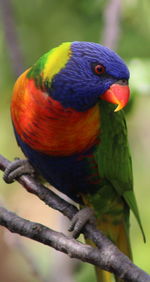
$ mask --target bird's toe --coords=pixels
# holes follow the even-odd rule
[[[15,179],[23,175],[23,174],[27,174],[32,175],[34,174],[34,170],[33,168],[28,161],[29,160],[24,160],[16,158],[15,160],[8,165],[4,172],[3,178],[6,183],[10,183],[14,182]]]
[[[76,238],[79,236],[82,231],[82,230],[86,224],[86,223],[90,223],[94,224],[96,220],[94,214],[93,210],[90,208],[86,207],[82,209],[77,212],[73,218],[71,222],[70,226],[68,230],[73,232],[72,233],[73,237]]]

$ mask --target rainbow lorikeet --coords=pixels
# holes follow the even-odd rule
[[[130,154],[128,146],[126,123],[122,109],[127,103],[129,98],[129,89],[128,85],[129,71],[123,60],[113,51],[99,44],[87,42],[66,42],[44,54],[35,64],[20,76],[15,84],[11,107],[11,114],[17,142],[33,167],[53,186],[83,206],[89,206],[94,210],[98,227],[125,253],[131,257],[129,238],[129,210],[132,210],[144,235],[133,190],[132,167]],[[99,270],[98,281],[111,281],[111,274]]]

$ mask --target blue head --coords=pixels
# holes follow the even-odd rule
[[[70,107],[78,111],[84,111],[88,109],[97,103],[101,95],[109,89],[111,85],[116,84],[127,85],[129,77],[129,72],[127,67],[122,59],[113,51],[99,44],[87,42],[72,42],[71,45],[71,54],[69,59],[64,68],[63,68],[56,74],[54,76],[51,83],[51,87],[47,90],[52,98],[60,102],[66,108]]]

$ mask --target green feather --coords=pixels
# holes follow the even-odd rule
[[[145,236],[141,222],[134,194],[133,188],[133,184],[132,163],[128,145],[127,133],[127,129],[124,114],[122,110],[118,112],[114,112],[114,108],[115,106],[104,101],[100,101],[101,125],[101,132],[100,136],[101,142],[96,151],[95,155],[98,165],[99,174],[101,178],[106,180],[110,184],[120,197],[124,198],[126,202],[129,207],[133,212],[139,224],[143,237],[145,242]],[[111,197],[112,193],[113,192],[109,193],[109,198]],[[112,191],[112,188],[109,190]]]
[[[132,259],[132,254],[130,246],[129,231],[129,214],[131,209],[135,216],[139,225],[145,242],[145,236],[139,214],[133,189],[133,184],[132,163],[128,145],[127,130],[124,114],[123,110],[114,113],[115,106],[104,101],[100,100],[99,107],[100,105],[100,143],[95,148],[93,155],[94,161],[90,158],[87,162],[89,170],[89,175],[94,173],[94,170],[98,169],[98,174],[100,178],[100,181],[96,188],[84,195],[83,194],[84,203],[90,206],[94,209],[97,220],[97,227],[107,235],[120,249],[123,252]],[[107,273],[97,268],[97,273],[98,281],[111,281],[111,277]],[[95,161],[97,165],[93,168],[91,164]],[[116,277],[116,281],[120,281]]]
[[[134,191],[126,191],[123,195],[123,196],[125,200],[128,204],[135,216],[137,220],[142,233],[144,242],[146,242],[146,239],[144,231],[142,225],[141,220],[140,218],[138,209],[135,196],[133,192]]]

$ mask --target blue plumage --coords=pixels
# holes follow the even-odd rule
[[[52,98],[60,102],[66,108],[70,107],[79,111],[84,111],[90,108],[96,104],[101,94],[103,94],[112,84],[116,82],[120,79],[129,79],[129,71],[127,67],[123,61],[116,53],[109,49],[99,44],[88,42],[73,42],[71,45],[72,54],[68,62],[64,68],[57,74],[54,77],[51,84],[51,87],[47,90]],[[92,63],[96,63],[104,65],[106,69],[106,73],[100,77],[94,74],[92,70]]]

